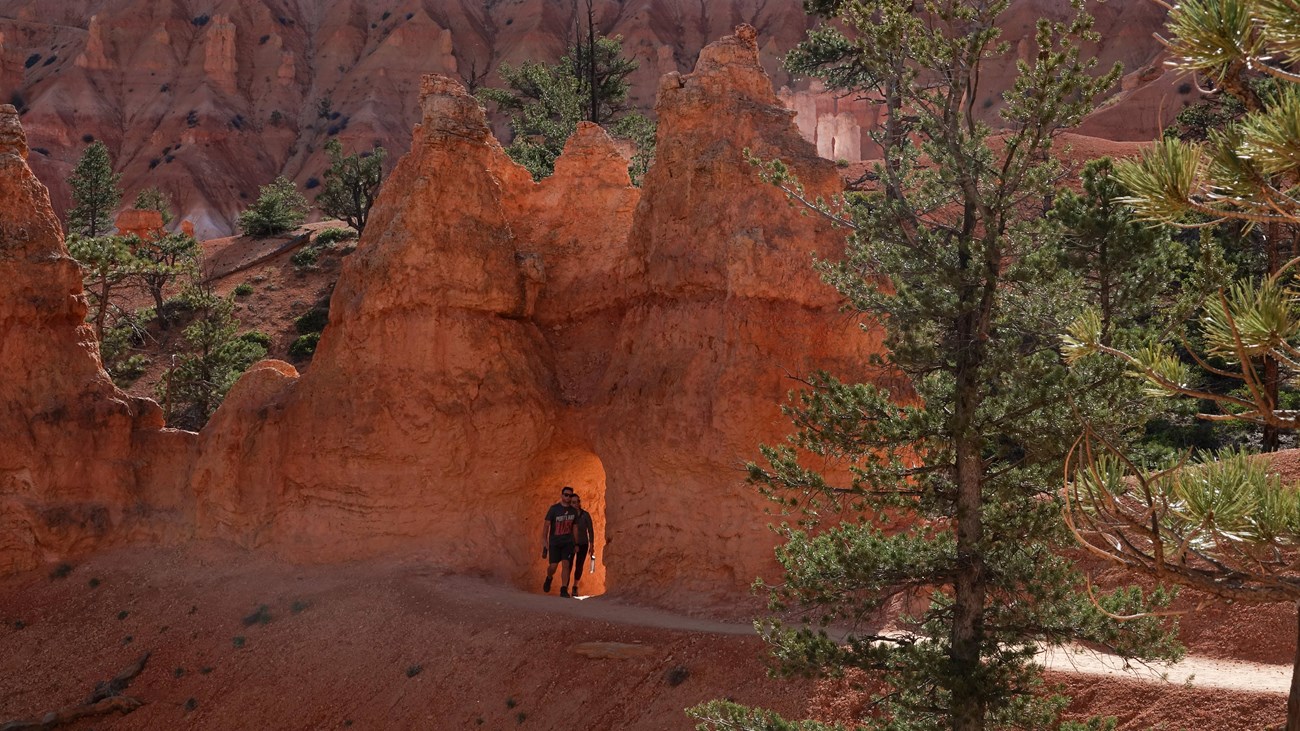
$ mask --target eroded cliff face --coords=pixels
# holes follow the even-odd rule
[[[65,178],[90,137],[109,145],[128,193],[158,185],[175,199],[182,217],[193,221],[201,238],[231,234],[237,215],[257,194],[257,186],[283,174],[305,186],[325,170],[324,144],[338,138],[350,152],[381,144],[397,155],[407,150],[410,129],[423,115],[417,102],[421,74],[432,72],[476,84],[501,84],[496,72],[502,63],[559,59],[573,33],[573,4],[548,0],[484,3],[465,0],[306,0],[289,4],[267,0],[212,0],[202,3],[135,0],[0,0],[0,100],[18,104],[35,152],[30,164],[52,190],[56,213],[67,207]],[[868,135],[880,122],[878,104],[829,94],[785,73],[780,61],[812,25],[798,0],[713,0],[696,4],[671,0],[597,0],[596,23],[605,35],[623,35],[625,53],[641,64],[631,78],[631,105],[647,110],[653,105],[660,75],[690,70],[702,46],[744,21],[760,29],[759,60],[798,117],[800,129],[824,158],[857,161],[878,153]],[[1162,27],[1165,10],[1154,2],[1092,3],[1102,41],[1085,49],[1105,67],[1119,60],[1130,73],[1160,66],[1160,46],[1150,35]],[[975,114],[995,125],[1017,61],[1033,58],[1034,23],[1041,17],[1063,19],[1070,11],[1066,0],[1013,0],[1002,21],[1008,52],[987,61]],[[1139,114],[1110,113],[1097,133],[1119,139],[1151,139],[1195,93],[1162,84],[1158,93],[1138,95]],[[1118,91],[1118,108],[1132,94]]]
[[[451,570],[492,574],[531,588],[541,577],[541,518],[564,484],[575,485],[596,517],[603,562],[582,586],[670,604],[700,604],[740,597],[756,575],[775,572],[763,500],[742,483],[741,464],[789,430],[778,410],[796,375],[821,367],[847,378],[885,378],[863,370],[880,341],[838,310],[839,299],[811,270],[812,257],[838,255],[844,234],[788,205],[782,192],[760,183],[744,152],[784,159],[817,195],[839,191],[836,169],[802,138],[762,67],[757,33],[742,25],[735,34],[705,48],[693,74],[667,74],[660,88],[658,161],[640,190],[629,185],[627,151],[592,124],[579,127],[551,177],[537,184],[504,154],[475,101],[452,79],[430,75],[421,82],[421,123],[385,186],[357,250],[346,261],[331,303],[331,316],[310,370],[300,376],[289,364],[265,360],[246,373],[198,437],[159,430],[157,407],[124,400],[99,369],[86,326],[76,267],[67,259],[46,200],[29,196],[47,233],[6,279],[58,302],[25,310],[28,295],[4,292],[7,328],[28,328],[36,364],[72,364],[47,386],[43,369],[29,367],[4,395],[5,417],[30,432],[41,413],[60,434],[32,438],[6,456],[7,522],[13,526],[69,495],[120,512],[169,515],[178,530],[109,529],[110,539],[216,537],[304,561],[332,561],[396,551],[420,553]],[[37,537],[0,569],[15,570],[89,547]],[[40,188],[23,165],[5,181]],[[6,339],[1,366],[24,361]],[[5,231],[21,220],[22,207],[4,215]],[[81,457],[102,440],[93,470]],[[153,442],[190,440],[166,450]]]
[[[0,371],[6,375],[0,381],[0,573],[29,569],[51,559],[134,537],[158,537],[168,532],[167,520],[179,527],[192,522],[186,514],[186,458],[193,435],[164,431],[161,409],[150,400],[132,398],[115,388],[100,364],[93,330],[85,322],[87,308],[78,265],[69,257],[46,190],[27,167],[28,147],[14,107],[0,104]]]

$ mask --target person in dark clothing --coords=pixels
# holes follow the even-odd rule
[[[580,496],[575,493],[570,500],[570,506],[577,512],[574,524],[575,557],[572,587],[572,596],[577,597],[579,593],[579,583],[585,567],[588,554],[594,543],[594,528],[591,514],[582,508]],[[595,555],[594,550],[591,554],[594,566]]]
[[[557,566],[562,565],[560,597],[569,597],[568,586],[574,551],[574,523],[578,512],[568,504],[574,493],[572,486],[564,486],[560,501],[548,509],[544,520],[542,557],[549,560],[543,591],[549,593]]]

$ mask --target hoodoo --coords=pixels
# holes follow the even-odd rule
[[[594,124],[579,127],[549,179],[537,184],[503,153],[475,100],[450,78],[426,76],[421,87],[422,122],[380,196],[357,251],[347,259],[332,298],[329,321],[311,368],[301,376],[288,364],[268,360],[247,372],[199,436],[162,430],[156,405],[124,398],[101,371],[83,317],[79,278],[66,254],[43,191],[23,165],[4,180],[31,190],[5,219],[7,232],[32,215],[42,227],[5,281],[59,303],[37,307],[28,295],[5,296],[8,319],[27,351],[5,349],[5,358],[31,364],[6,395],[6,416],[31,438],[5,466],[8,522],[24,526],[64,504],[109,506],[103,532],[110,532],[124,506],[171,517],[171,534],[222,538],[297,560],[327,561],[415,550],[452,570],[488,573],[529,586],[541,579],[537,553],[541,517],[563,483],[583,491],[608,544],[599,573],[583,585],[668,604],[701,604],[734,597],[774,564],[764,505],[739,471],[761,443],[779,443],[788,428],[778,409],[794,375],[823,367],[857,379],[880,342],[838,312],[838,298],[811,270],[812,258],[837,256],[844,234],[788,205],[780,190],[761,184],[745,153],[785,159],[817,195],[839,191],[837,172],[800,135],[760,64],[755,31],[746,26],[705,49],[693,74],[665,76],[659,102],[658,159],[640,190],[631,185],[624,151]],[[84,546],[27,527],[7,532],[27,545],[10,570]],[[185,449],[140,448],[145,439],[175,441]],[[37,435],[32,424],[48,424],[57,434]]]

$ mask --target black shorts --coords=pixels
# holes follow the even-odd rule
[[[548,559],[549,563],[553,564],[573,560],[575,545],[573,542],[560,542],[552,541],[549,546],[548,551]]]

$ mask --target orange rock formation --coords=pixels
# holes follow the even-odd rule
[[[25,519],[68,495],[143,514],[168,513],[181,534],[225,538],[301,560],[334,560],[398,550],[419,550],[453,570],[491,573],[531,586],[540,579],[541,517],[564,483],[578,487],[598,524],[602,566],[583,586],[673,604],[703,603],[732,597],[774,566],[764,502],[743,483],[741,468],[762,443],[780,442],[789,426],[778,410],[795,375],[820,367],[858,379],[879,342],[838,311],[839,298],[811,269],[812,256],[836,256],[844,234],[790,207],[779,190],[760,184],[743,151],[786,160],[815,194],[838,191],[837,170],[801,137],[760,64],[756,32],[745,27],[705,49],[693,74],[664,76],[660,89],[658,159],[640,190],[629,186],[626,155],[597,127],[585,124],[570,141],[553,177],[538,184],[504,155],[475,100],[450,78],[428,75],[422,82],[420,126],[384,187],[358,249],[346,261],[331,303],[331,318],[309,372],[266,360],[243,377],[191,447],[192,435],[158,430],[156,405],[125,403],[137,420],[108,423],[96,414],[123,400],[100,370],[79,309],[70,306],[56,323],[20,308],[0,320],[25,329],[10,360],[58,365],[77,358],[84,375],[59,367],[54,400],[82,399],[48,417],[60,433],[27,442],[3,468],[29,476],[8,491],[29,506]],[[25,260],[7,281],[79,302],[80,285],[40,190],[2,220],[33,215],[48,231],[40,251],[59,253],[57,276]],[[28,370],[5,397],[7,422],[21,431],[49,406],[30,393],[40,371]],[[84,547],[46,540],[34,527],[25,543],[0,549],[10,570]],[[110,440],[93,469],[77,458],[97,439]],[[128,535],[161,535],[155,524],[122,522]],[[8,177],[39,189],[20,158]]]
[[[31,569],[44,561],[80,552],[105,542],[166,533],[165,523],[184,502],[186,467],[182,461],[193,435],[163,431],[162,411],[151,401],[129,397],[115,388],[101,366],[92,329],[84,323],[87,309],[79,268],[67,253],[45,189],[26,166],[28,147],[14,107],[0,104],[0,374],[0,507],[0,573]]]

